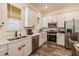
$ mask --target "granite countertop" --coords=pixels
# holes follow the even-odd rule
[[[8,44],[9,43],[17,41],[21,38],[22,38],[24,37],[22,36],[20,37],[9,37],[1,38],[0,36],[1,41],[0,39],[0,45]],[[28,35],[24,36],[25,37],[32,37],[37,35],[41,35],[42,33],[46,33],[44,32],[39,32],[41,33],[37,33],[30,35]],[[8,39],[17,39],[15,40],[9,41]],[[5,38],[6,38],[6,39],[5,40]]]
[[[0,39],[0,45],[4,45],[9,43],[17,41],[18,40],[14,40],[10,41],[7,39],[13,39],[22,38],[24,36],[20,37],[0,37],[1,41]]]
[[[0,40],[0,45],[8,44],[10,42],[4,38],[0,38],[1,39],[3,40]]]

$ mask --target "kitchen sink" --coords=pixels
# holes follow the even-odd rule
[[[16,40],[27,37],[28,36],[20,36],[22,37],[17,37],[9,39],[7,40],[10,41]]]
[[[10,38],[12,39],[8,39],[8,41],[12,41],[17,39],[15,38]]]

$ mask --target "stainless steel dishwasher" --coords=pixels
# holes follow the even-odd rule
[[[39,46],[39,35],[32,37],[32,52],[36,50]]]

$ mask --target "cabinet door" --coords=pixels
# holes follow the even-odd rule
[[[9,51],[5,50],[1,52],[0,51],[0,56],[8,56],[8,52]]]
[[[75,20],[75,32],[79,32],[79,20]]]
[[[22,54],[22,50],[21,45],[16,45],[16,46],[9,48],[9,50],[8,51],[10,56],[21,56]]]
[[[2,18],[2,3],[0,3],[0,24],[1,26]]]
[[[50,20],[46,17],[44,17],[42,21],[42,27],[48,27],[48,20]]]
[[[43,32],[42,37],[42,45],[45,41],[45,34]]]
[[[45,42],[47,42],[47,33],[46,31],[43,35],[44,41]]]
[[[24,42],[25,46],[23,49],[25,50],[23,50],[24,52],[24,56],[26,56],[30,55],[30,54],[32,51],[32,44],[31,37],[27,37],[29,38],[26,38],[26,42],[25,43]]]
[[[23,42],[22,47],[22,52],[24,56],[27,56],[28,54],[28,49],[27,45],[28,47],[27,42]]]
[[[58,27],[64,27],[64,14],[61,14],[57,15],[58,22],[57,20]]]
[[[65,44],[65,34],[59,33],[57,33],[57,44],[60,45],[64,46]]]
[[[8,45],[8,52],[10,56],[22,56],[23,55],[22,46],[22,40],[18,40],[18,41],[13,42],[9,44]]]
[[[40,35],[39,36],[39,45],[40,47],[43,43],[43,38],[42,34]]]
[[[25,27],[28,27],[28,16],[29,18],[28,13],[29,13],[28,10],[28,6],[26,6],[26,8],[24,10],[25,14],[24,12],[24,15]]]
[[[2,3],[0,3],[0,19],[2,16]]]
[[[28,46],[27,45],[28,48],[28,53],[29,55],[32,51],[32,38],[30,36],[28,39],[28,44],[27,42]]]
[[[47,33],[42,33],[39,37],[39,45],[40,47],[43,43],[47,42]]]
[[[66,22],[66,29],[72,29],[73,27],[73,21],[71,20],[67,21]]]

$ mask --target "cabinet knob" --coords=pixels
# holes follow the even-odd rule
[[[8,55],[8,52],[6,52],[5,55]]]
[[[27,46],[25,45],[21,46],[23,47]]]
[[[21,47],[19,47],[18,50],[19,52],[21,49]]]

